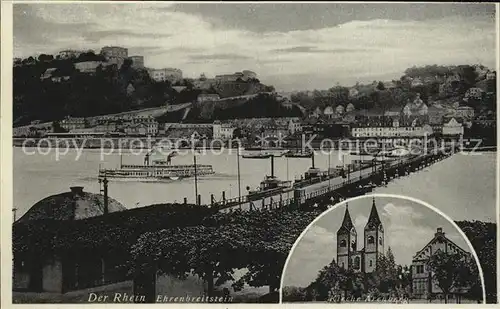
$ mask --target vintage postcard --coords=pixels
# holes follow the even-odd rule
[[[367,305],[380,304],[497,304],[497,240],[498,202],[497,135],[498,5],[489,3],[374,3],[239,2],[3,1],[2,6],[2,305],[151,303],[231,306],[238,303]]]

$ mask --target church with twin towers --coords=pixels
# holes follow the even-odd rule
[[[377,210],[374,197],[371,209],[367,223],[364,228],[364,247],[358,250],[357,232],[355,226],[353,225],[347,204],[342,224],[337,233],[337,262],[339,266],[345,269],[349,269],[359,273],[370,273],[376,270],[378,258],[384,254],[384,229]]]

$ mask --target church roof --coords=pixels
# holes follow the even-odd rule
[[[368,221],[365,227],[365,229],[372,229],[377,227],[382,224],[376,208],[375,199],[373,198],[372,206]]]
[[[344,231],[349,233],[354,226],[352,222],[348,207],[347,203],[346,205],[346,208],[344,216],[341,227],[339,228],[338,232]]]
[[[104,213],[104,195],[91,193],[87,192],[83,192],[83,187],[71,187],[71,191],[58,194],[47,197],[34,204],[18,221],[21,222],[40,220],[78,220],[103,215]],[[108,213],[126,210],[127,208],[120,203],[113,199],[108,197]]]

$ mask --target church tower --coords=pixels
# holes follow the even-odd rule
[[[364,267],[365,273],[369,273],[373,272],[376,268],[377,262],[379,256],[384,254],[384,231],[383,226],[378,213],[375,203],[375,198],[373,198],[372,206],[368,221],[364,229],[364,244],[365,252]]]
[[[350,267],[351,256],[357,251],[357,234],[354,226],[352,222],[347,203],[346,208],[342,224],[337,233],[337,262],[340,267],[347,269]]]

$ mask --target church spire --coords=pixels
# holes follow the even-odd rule
[[[346,208],[342,224],[338,232],[340,232],[343,230],[350,232],[351,230],[354,226],[352,222],[348,207],[348,205],[346,202]]]
[[[375,198],[373,196],[372,202],[372,206],[369,218],[367,223],[365,229],[373,229],[378,227],[381,223],[380,217],[379,217],[375,202]]]

